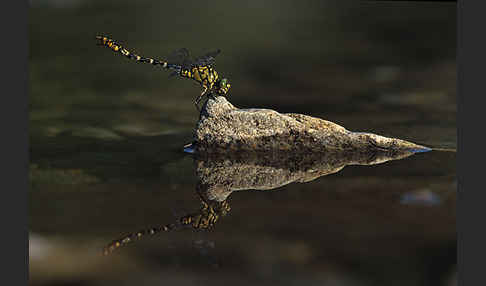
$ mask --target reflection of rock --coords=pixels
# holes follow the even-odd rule
[[[279,150],[296,151],[327,152],[335,150],[361,150],[366,149],[377,150],[384,149],[397,151],[412,149],[426,151],[430,149],[407,141],[385,137],[369,133],[353,132],[347,130],[343,127],[328,121],[300,114],[281,114],[275,111],[267,109],[237,109],[223,97],[215,98],[209,98],[204,106],[196,129],[195,140],[195,146],[198,153],[205,152],[225,152],[238,150],[261,151]]]
[[[208,200],[223,201],[234,191],[251,189],[256,190],[268,190],[280,187],[293,182],[308,182],[322,176],[338,172],[347,165],[370,165],[382,163],[391,160],[401,159],[409,156],[414,153],[409,151],[395,152],[376,151],[352,152],[306,153],[298,154],[280,151],[276,153],[265,153],[259,154],[252,152],[241,152],[231,155],[205,154],[204,158],[200,155],[196,161],[196,171],[199,179],[198,192]]]

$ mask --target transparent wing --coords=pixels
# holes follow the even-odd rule
[[[209,52],[204,55],[199,57],[194,60],[194,64],[201,66],[211,65],[214,63],[215,59],[215,57],[222,51],[220,49],[213,51]]]
[[[193,61],[188,50],[186,48],[182,48],[172,52],[172,53],[168,55],[167,60],[168,63],[180,66],[184,68],[188,68],[192,65]]]
[[[181,71],[175,71],[169,74],[169,78],[171,78],[180,74],[178,73]]]

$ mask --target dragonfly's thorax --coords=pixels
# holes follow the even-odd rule
[[[219,77],[217,72],[210,66],[195,66],[189,69],[182,69],[181,72],[181,76],[184,77],[190,78],[196,81],[202,85],[200,86],[202,86],[211,90],[216,82],[218,81]]]

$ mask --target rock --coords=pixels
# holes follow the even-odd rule
[[[287,151],[326,152],[344,150],[353,151],[371,150],[426,152],[432,149],[399,139],[389,138],[370,133],[352,132],[337,124],[321,119],[300,114],[283,114],[267,109],[239,109],[229,103],[225,97],[216,97],[208,99],[203,107],[196,128],[193,149],[196,153],[226,153],[230,151],[270,151],[274,150]]]

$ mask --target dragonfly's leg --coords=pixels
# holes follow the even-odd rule
[[[197,97],[195,101],[195,105],[198,111],[200,111],[199,107],[198,105],[200,101],[203,97],[207,91],[208,88],[205,86],[203,91],[201,92],[200,96]]]

